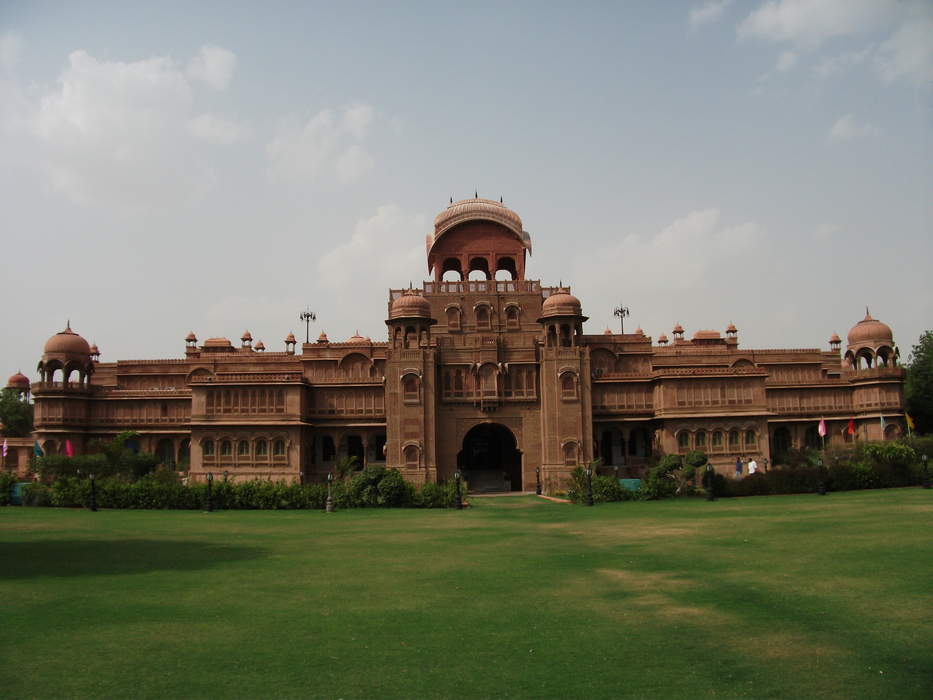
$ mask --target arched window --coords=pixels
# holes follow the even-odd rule
[[[489,310],[486,306],[481,306],[476,309],[476,326],[478,330],[490,330],[490,317]]]
[[[207,439],[202,444],[202,452],[204,456],[214,456],[214,444],[213,440]]]
[[[255,452],[256,456],[267,456],[268,452],[268,447],[267,443],[265,439],[260,439],[256,441],[256,445]]]
[[[576,442],[567,442],[563,448],[564,462],[565,466],[575,466],[577,463],[577,446]]]
[[[695,438],[694,444],[696,449],[701,450],[705,448],[706,444],[706,432],[701,430],[696,433]]]
[[[404,448],[404,459],[406,467],[418,467],[419,452],[418,447],[414,445],[409,445]]]
[[[231,441],[227,440],[222,440],[220,447],[220,452],[221,456],[230,456],[232,453],[232,445]]]
[[[321,442],[322,446],[322,460],[326,462],[334,460],[336,453],[333,437],[329,435],[324,435]]]
[[[576,398],[576,377],[571,372],[567,372],[561,376],[561,388],[562,398],[565,400],[571,400]]]
[[[245,440],[241,440],[238,444],[237,453],[240,456],[244,456],[249,455],[250,451],[249,443]]]
[[[715,450],[721,450],[723,445],[723,433],[720,431],[715,431],[712,436],[711,446]]]
[[[448,330],[460,330],[461,326],[461,312],[459,308],[455,307],[451,307],[446,311]]]
[[[751,447],[753,448],[757,446],[757,433],[753,430],[747,430],[745,433],[745,447],[747,448]]]
[[[729,433],[729,449],[738,449],[740,446],[740,436],[738,430],[731,430]]]
[[[419,399],[419,382],[418,377],[411,375],[406,375],[403,380],[403,399],[407,402],[417,402]]]
[[[285,455],[285,441],[281,439],[278,439],[273,442],[273,456],[281,456]]]
[[[506,308],[506,327],[510,330],[516,330],[520,328],[519,315],[519,309],[513,305]]]
[[[690,441],[690,437],[688,431],[681,431],[677,436],[677,442],[679,451],[685,451],[689,449]]]

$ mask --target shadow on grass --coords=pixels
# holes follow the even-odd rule
[[[253,559],[262,556],[264,550],[256,547],[226,545],[200,541],[174,540],[123,539],[119,540],[72,540],[29,542],[0,542],[0,580],[31,578],[40,576],[69,577],[77,576],[135,574],[167,570],[183,571],[205,569],[231,562]]]

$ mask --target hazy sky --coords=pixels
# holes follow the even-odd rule
[[[103,360],[183,356],[184,335],[239,337],[245,328],[275,351],[289,331],[304,336],[297,314],[309,303],[332,340],[343,340],[355,331],[384,340],[387,290],[426,278],[424,237],[449,197],[501,196],[522,218],[535,246],[527,274],[548,284],[570,283],[590,318],[587,333],[618,326],[611,309],[621,301],[631,307],[630,329],[640,325],[655,338],[680,321],[688,332],[736,323],[744,347],[824,347],[832,331],[844,335],[866,308],[891,325],[904,355],[933,321],[933,7],[929,0],[775,0],[767,2],[461,3],[4,2],[0,3],[0,216],[3,372],[34,372],[45,339],[66,324],[100,346]]]

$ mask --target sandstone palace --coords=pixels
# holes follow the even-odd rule
[[[394,466],[411,482],[444,481],[460,468],[471,483],[491,489],[533,490],[538,469],[545,488],[555,489],[573,467],[598,457],[606,467],[635,476],[654,455],[702,449],[719,469],[726,472],[740,455],[778,465],[789,449],[820,445],[817,423],[825,417],[829,443],[897,438],[903,426],[903,372],[890,328],[868,314],[849,331],[846,349],[834,334],[827,349],[743,349],[735,326],[686,334],[681,325],[654,340],[642,332],[585,334],[583,305],[566,287],[548,287],[525,276],[531,240],[518,215],[499,202],[477,198],[452,203],[437,216],[426,246],[431,279],[419,289],[391,289],[386,310],[387,341],[356,336],[335,343],[322,333],[316,342],[300,343],[289,333],[280,352],[268,351],[246,331],[236,344],[225,338],[186,337],[183,358],[100,362],[98,349],[68,327],[47,340],[38,368],[40,379],[31,386],[22,374],[11,377],[10,384],[35,398],[35,436],[47,454],[61,452],[67,440],[78,455],[94,440],[128,430],[139,431],[139,449],[157,453],[165,464],[189,464],[192,479],[225,472],[236,479],[322,480],[342,456],[356,456],[361,464]]]

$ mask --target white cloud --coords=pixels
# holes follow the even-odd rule
[[[798,59],[798,55],[796,52],[787,50],[781,53],[778,59],[776,67],[779,72],[786,72],[791,70],[797,63]]]
[[[738,26],[738,36],[745,38],[758,38],[778,42],[789,42],[798,46],[813,48],[832,37],[856,35],[877,28],[890,20],[897,8],[896,0],[769,0],[748,15]]]
[[[900,26],[889,39],[881,44],[875,58],[875,67],[883,79],[887,81],[905,80],[920,85],[933,85],[933,12],[929,15],[911,18]]]
[[[201,48],[198,54],[189,61],[187,68],[187,74],[192,80],[199,81],[218,91],[226,89],[231,82],[237,59],[234,53],[224,48],[209,45]]]
[[[357,220],[352,233],[346,241],[323,255],[317,264],[321,286],[333,295],[327,302],[328,314],[333,319],[347,319],[353,326],[330,328],[329,333],[336,331],[349,335],[359,325],[360,329],[384,328],[383,322],[387,308],[373,300],[387,299],[387,290],[392,287],[397,288],[412,280],[420,279],[425,265],[424,234],[428,227],[427,218],[406,212],[393,203],[378,207],[375,215]],[[373,332],[363,331],[364,336]]]
[[[822,59],[814,68],[814,72],[821,78],[828,78],[845,72],[855,67],[862,65],[868,60],[874,50],[874,45],[870,45],[863,50],[846,52],[830,57]]]
[[[248,135],[248,129],[243,125],[209,113],[205,113],[191,119],[187,125],[189,132],[197,138],[205,142],[217,145],[229,145],[243,140]]]
[[[34,166],[47,175],[51,187],[77,203],[104,203],[109,207],[128,209],[161,205],[168,199],[179,201],[198,196],[214,184],[215,176],[207,161],[192,145],[198,142],[232,143],[245,136],[246,128],[213,114],[193,115],[195,89],[183,67],[169,57],[152,57],[130,62],[101,60],[81,50],[72,52],[54,87],[32,91],[36,96],[28,100],[15,81],[3,87],[2,95],[22,98],[12,116],[4,111],[3,124],[14,138],[31,139]]]
[[[11,32],[4,32],[0,37],[0,71],[9,73],[15,68],[19,61],[22,51],[23,43],[20,36]]]
[[[829,131],[828,137],[831,142],[845,142],[865,138],[876,134],[879,130],[871,124],[866,122],[860,122],[851,114],[846,114],[838,119],[832,126]]]
[[[597,266],[614,272],[606,275],[606,280],[615,280],[622,270],[628,286],[634,289],[685,291],[702,282],[707,275],[719,275],[724,266],[746,254],[763,235],[763,230],[757,223],[750,221],[735,225],[722,224],[720,209],[711,208],[692,212],[678,219],[651,236],[632,234],[623,237],[617,246],[599,259]],[[588,270],[587,277],[599,279],[601,270]]]
[[[329,109],[320,111],[303,124],[297,123],[293,120],[282,125],[266,149],[272,175],[284,179],[313,179],[332,176],[345,183],[357,181],[373,168],[374,163],[372,158],[362,145],[373,119],[373,109],[368,105],[357,103],[339,112]]]
[[[705,25],[714,23],[720,19],[726,7],[730,5],[733,0],[710,0],[702,5],[691,9],[689,13],[689,20],[691,28],[695,29]]]

